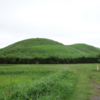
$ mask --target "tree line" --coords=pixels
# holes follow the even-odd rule
[[[13,58],[3,57],[5,58],[0,58],[0,64],[68,64],[83,63],[100,63],[100,57],[93,57],[95,58],[91,57],[86,57],[72,58],[60,58],[56,57],[42,58],[15,58],[11,57]]]

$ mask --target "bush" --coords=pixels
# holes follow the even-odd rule
[[[56,57],[42,58],[15,58],[11,57],[13,58],[3,57],[5,58],[0,58],[0,64],[64,64],[79,63],[100,63],[100,59],[99,61],[100,58],[87,57],[73,58],[60,58]]]

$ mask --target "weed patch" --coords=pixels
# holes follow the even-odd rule
[[[24,84],[25,83],[21,84],[12,84],[11,88],[5,90],[8,90],[6,91],[6,95],[3,95],[1,99],[0,97],[0,100],[5,100],[7,97],[7,100],[67,100],[71,95],[72,94],[76,83],[77,75],[76,73],[68,71],[69,70],[63,70],[65,71],[61,71],[49,76],[41,78],[40,80],[34,81],[30,81],[30,83]]]

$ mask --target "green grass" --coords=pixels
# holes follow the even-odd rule
[[[69,47],[82,51],[87,53],[96,54],[98,52],[99,53],[100,52],[100,48],[97,48],[90,45],[84,44],[80,44],[82,43],[78,44],[69,45]]]
[[[25,79],[32,80],[39,79],[40,78],[46,75],[46,77],[49,73],[49,75],[56,72],[58,70],[56,69],[51,67],[51,68],[44,67],[42,66],[43,67],[34,66],[34,67],[31,65],[25,66],[27,65],[16,65],[18,66],[14,65],[12,66],[11,64],[10,66],[4,65],[6,66],[2,65],[0,65],[4,67],[0,67],[0,75],[1,79],[5,79],[0,82],[0,86],[6,83],[15,82],[16,84],[17,80],[19,83],[20,81],[23,82],[27,81],[26,82],[28,81]],[[5,77],[8,76],[8,78]]]
[[[1,59],[3,57],[12,57],[27,58],[34,58],[36,57],[41,58],[39,57],[44,58],[54,57],[63,58],[73,58],[84,57],[82,56],[86,57],[95,56],[100,53],[100,49],[95,47],[84,44],[78,44],[67,46],[55,41],[47,39],[39,38],[32,38],[34,39],[29,39],[21,41],[18,42],[8,46],[2,49],[0,49],[0,55]]]
[[[95,83],[99,85],[100,85],[100,70],[98,73],[96,70],[97,64],[73,64],[75,65],[70,65],[70,68],[67,69],[74,70],[78,75],[78,77],[76,86],[73,94],[69,100],[90,100],[93,96],[98,95],[100,96],[100,90],[99,93],[96,93],[95,89],[91,83]],[[100,64],[98,64],[99,65],[100,67]]]
[[[50,66],[52,65],[18,65],[8,66],[4,65],[6,66],[0,67],[0,100],[62,100],[69,99],[71,95],[72,94],[76,83],[77,75],[77,74],[69,70],[66,70],[66,67],[56,67],[56,65]]]
[[[57,64],[53,65],[53,64],[51,65],[0,65],[0,100],[90,100],[93,96],[98,95],[100,96],[100,89],[98,93],[97,94],[92,84],[90,84],[94,82],[100,86],[100,71],[97,72],[96,70],[97,64]],[[100,66],[100,64],[97,65]]]

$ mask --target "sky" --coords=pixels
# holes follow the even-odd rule
[[[100,36],[100,0],[0,0],[0,48],[2,48],[21,40],[32,38],[46,38],[54,40],[64,44],[67,45],[78,43],[83,43],[95,46],[100,48],[100,40],[99,42]]]

